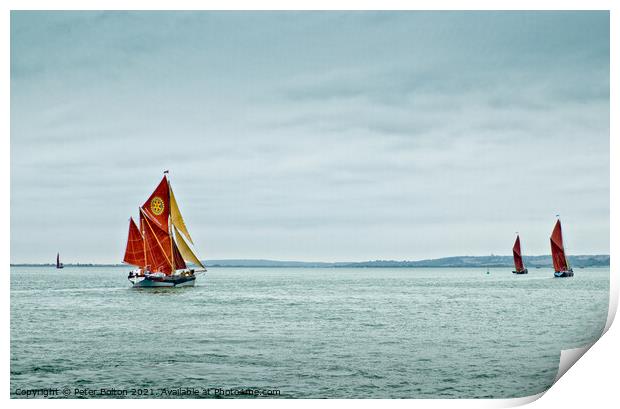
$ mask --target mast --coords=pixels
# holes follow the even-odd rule
[[[144,264],[145,264],[143,273],[147,273],[145,272],[148,271],[149,266],[148,265],[146,249],[146,242],[144,229],[142,221],[142,218],[140,218],[140,231],[142,236],[142,240],[144,257]],[[139,214],[140,212],[140,207],[139,209]]]
[[[167,210],[168,216],[168,234],[170,238],[170,242],[171,266],[172,270],[171,274],[174,274],[176,272],[174,260],[174,252],[172,230],[172,223],[171,216],[170,207],[169,205]],[[170,172],[166,169],[164,172],[164,179],[165,177],[168,185],[168,193],[170,198],[171,187],[169,177],[165,176]]]
[[[173,240],[172,231],[170,223],[169,222],[168,232],[170,239],[170,251],[172,256],[171,259],[171,263],[172,273],[173,275],[176,271],[175,265],[174,248],[174,244]]]

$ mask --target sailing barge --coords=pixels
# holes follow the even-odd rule
[[[554,269],[554,276],[558,278],[565,277],[574,277],[573,269],[569,265],[565,252],[560,219],[559,216],[550,238],[552,258]]]
[[[205,272],[206,268],[192,250],[188,243],[194,244],[184,222],[167,176],[167,170],[163,178],[152,194],[139,209],[139,227],[130,217],[127,244],[123,262],[137,267],[128,274],[128,279],[134,287],[171,287],[194,286],[196,278],[196,273]],[[189,268],[187,263],[193,263],[198,269]]]
[[[524,267],[524,265],[521,252],[520,238],[518,234],[513,247],[513,256],[515,268],[513,272],[515,274],[528,274],[528,269]]]
[[[60,258],[59,253],[57,253],[56,264],[56,268],[59,269],[65,268],[64,267],[64,265],[61,261],[60,263]]]

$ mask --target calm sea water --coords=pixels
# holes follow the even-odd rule
[[[573,279],[554,279],[550,269],[532,269],[528,276],[516,276],[507,269],[491,269],[489,276],[482,269],[376,269],[230,268],[212,269],[191,288],[151,290],[132,290],[126,278],[127,268],[68,268],[11,267],[11,393],[14,398],[18,389],[70,387],[72,398],[74,388],[130,390],[145,387],[149,394],[182,387],[278,389],[282,398],[394,398],[519,397],[541,392],[553,384],[561,349],[578,347],[597,339],[604,326],[608,309],[609,269],[577,269]]]

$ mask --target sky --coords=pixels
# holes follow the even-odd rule
[[[601,12],[11,12],[11,263],[52,263],[58,250],[66,263],[116,263],[122,260],[130,215],[134,217],[168,168],[172,186],[201,259],[252,258],[317,261],[412,260],[460,255],[510,254],[518,230],[524,255],[549,254],[549,238],[557,213],[561,215],[568,254],[609,254],[609,13]]]

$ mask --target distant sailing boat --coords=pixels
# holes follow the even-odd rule
[[[554,277],[572,277],[574,274],[568,263],[565,253],[562,234],[561,223],[558,215],[558,219],[552,233],[550,238],[552,258],[554,269]]]
[[[139,209],[139,228],[130,217],[127,245],[123,261],[138,268],[129,273],[128,278],[134,287],[170,287],[191,286],[195,284],[196,272],[206,271],[205,267],[186,242],[193,243],[180,212],[169,181],[165,171],[163,179],[152,194]],[[185,261],[195,264],[200,270],[189,269]]]
[[[57,269],[61,269],[64,268],[64,264],[60,262],[59,253],[57,253],[56,263],[56,267]]]
[[[518,233],[512,250],[513,254],[515,269],[513,272],[515,274],[528,274],[528,269],[524,267],[523,259],[522,258],[521,251],[520,238]]]

